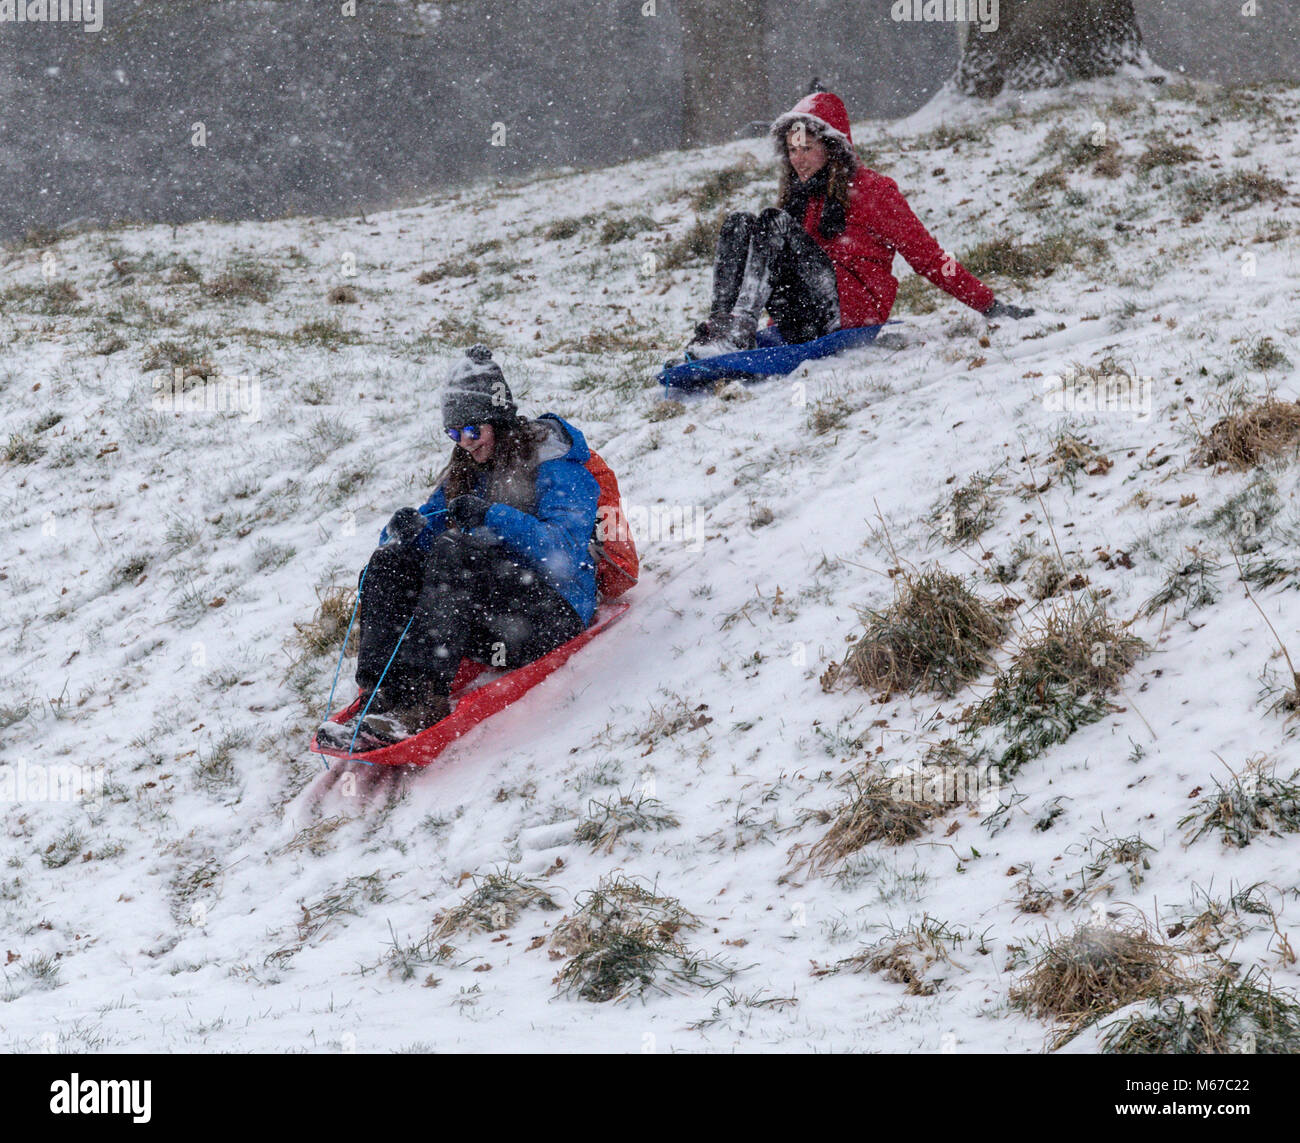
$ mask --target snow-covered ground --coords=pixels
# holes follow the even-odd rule
[[[1299,890],[1296,835],[1264,836],[1237,850],[1177,825],[1201,797],[1261,752],[1286,776],[1300,763],[1293,726],[1268,710],[1288,671],[1230,556],[1244,538],[1291,573],[1255,596],[1280,637],[1300,650],[1295,465],[1219,474],[1191,462],[1193,443],[1235,389],[1297,397],[1293,364],[1254,369],[1262,336],[1296,362],[1299,197],[1185,216],[1184,185],[1237,170],[1295,174],[1297,90],[1229,97],[1119,79],[969,111],[944,100],[904,123],[860,122],[853,129],[947,249],[1076,229],[1106,246],[1020,288],[993,276],[1000,298],[1037,306],[1035,317],[992,327],[928,285],[895,342],[666,414],[654,374],[706,308],[708,266],[662,269],[663,252],[695,223],[691,197],[716,170],[754,164],[720,205],[754,210],[773,198],[769,143],[759,140],[450,194],[373,217],[111,229],[17,250],[0,269],[3,472],[1,774],[9,782],[0,883],[0,1045],[9,1050],[344,1051],[1043,1051],[1055,1027],[1012,1008],[1008,992],[1047,941],[1083,922],[1146,922],[1163,933],[1253,885],[1276,915],[1232,909],[1224,956],[1294,989],[1298,971],[1284,943]],[[421,502],[448,449],[438,418],[439,381],[455,355],[477,337],[493,347],[525,412],[555,411],[577,424],[616,470],[628,504],[683,530],[642,539],[645,570],[628,615],[547,682],[422,771],[338,780],[305,748],[332,686],[333,655],[306,656],[294,639],[331,585],[350,585],[393,509]],[[968,577],[986,600],[1021,599],[1010,618],[1020,634],[1066,597],[1095,595],[1148,644],[1110,715],[1045,752],[983,806],[949,812],[915,844],[871,845],[820,877],[799,866],[856,767],[915,763],[989,687],[989,675],[948,701],[818,685],[861,626],[857,610],[892,600],[891,568],[938,566]],[[447,936],[441,956],[426,941],[433,919],[496,871],[536,880],[567,913],[616,871],[675,899],[701,922],[680,937],[736,974],[711,992],[691,985],[603,1004],[560,993],[547,942],[563,913],[528,907],[504,930]],[[146,358],[166,341],[188,350],[238,399],[227,411],[162,410]],[[923,996],[877,972],[819,972],[885,937],[920,929],[944,934]],[[1110,358],[1138,378],[1136,409],[1052,409],[1044,381]],[[598,850],[572,837],[596,801],[652,795],[677,826],[626,834]],[[992,525],[969,544],[945,543],[940,522],[947,498],[977,473],[991,477]],[[1081,166],[1038,194],[1027,187],[1102,121],[1121,149],[1117,178]],[[1087,585],[1037,603],[1024,576],[991,581],[1020,555],[1059,553]],[[1220,567],[1213,602],[1146,612],[1147,601],[1198,554]],[[42,801],[26,783],[47,763],[87,766],[95,798]],[[201,287],[238,261],[277,275],[265,301],[214,297]],[[1107,840],[1141,837],[1150,868],[1104,865],[1089,893],[1079,875]],[[1068,429],[1111,461],[1065,480],[1048,457]],[[1192,144],[1200,159],[1138,174],[1136,160],[1153,141]],[[641,215],[654,224],[615,241],[605,224]],[[1190,972],[1205,969],[1187,934],[1172,938]],[[417,285],[424,269],[474,270]],[[547,228],[590,214],[567,238]]]

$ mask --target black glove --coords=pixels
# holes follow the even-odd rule
[[[464,531],[481,525],[490,506],[489,502],[477,495],[465,494],[454,499],[448,504],[448,521]]]
[[[386,529],[388,536],[395,538],[404,544],[411,544],[424,529],[427,522],[425,517],[416,509],[412,507],[404,507],[396,512],[390,520]]]
[[[995,300],[986,310],[982,311],[984,317],[991,319],[1002,317],[1008,317],[1014,319],[1020,319],[1032,316],[1035,312],[1033,308],[1015,306]]]

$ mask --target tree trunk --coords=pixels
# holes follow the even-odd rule
[[[682,124],[682,146],[687,147],[730,140],[743,133],[751,121],[770,118],[765,36],[766,24],[764,0],[681,0],[680,12],[683,52],[684,98]]]
[[[954,83],[964,94],[991,99],[1006,86],[1018,90],[1053,87],[1075,80],[1111,74],[1122,64],[1147,65],[1132,0],[1001,0],[998,28],[986,33],[976,25],[968,26]]]

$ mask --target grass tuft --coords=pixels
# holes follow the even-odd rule
[[[1204,467],[1223,465],[1229,469],[1240,471],[1251,468],[1265,459],[1295,450],[1300,441],[1300,402],[1292,403],[1270,397],[1235,413],[1223,417],[1201,436],[1192,456],[1194,461]]]
[[[926,691],[949,697],[993,665],[990,652],[1000,643],[1008,628],[1005,620],[970,590],[962,579],[939,569],[915,575],[904,573],[894,579],[895,600],[886,611],[861,611],[867,629],[848,651],[842,667],[828,674],[822,683],[826,690],[846,671],[863,687],[885,693]]]
[[[559,907],[549,893],[532,881],[499,870],[482,879],[474,878],[474,888],[459,905],[435,917],[428,939],[430,943],[441,942],[455,933],[471,934],[504,930],[514,925],[523,910],[534,905],[546,911],[557,911]]]
[[[1057,606],[1025,638],[1008,667],[1000,671],[990,694],[966,715],[968,733],[982,727],[1000,725],[1009,743],[999,762],[1003,778],[1011,777],[1022,765],[1056,743],[1062,742],[1081,726],[1100,720],[1112,709],[1106,697],[1115,692],[1145,646],[1141,640],[1126,633],[1123,625],[1109,619],[1096,601],[1071,598]]]
[[[1162,997],[1184,990],[1189,984],[1177,971],[1177,950],[1152,938],[1144,927],[1120,928],[1084,925],[1068,936],[1050,943],[1030,970],[1009,991],[1012,1006],[1028,1013],[1064,1021],[1067,1027],[1059,1045],[1096,1019],[1131,1003]]]
[[[1300,832],[1300,788],[1294,780],[1300,776],[1300,770],[1293,772],[1288,779],[1279,779],[1275,773],[1276,764],[1261,753],[1249,759],[1240,774],[1234,774],[1226,786],[1215,780],[1218,792],[1199,801],[1192,811],[1179,821],[1179,828],[1197,827],[1186,841],[1190,844],[1209,832],[1218,831],[1226,845],[1244,849],[1256,836]]]
[[[603,879],[596,888],[579,898],[577,913],[560,921],[550,940],[550,955],[556,959],[570,958],[554,980],[561,993],[600,1003],[646,994],[651,989],[665,993],[685,985],[710,988],[734,975],[733,971],[716,961],[689,951],[679,938],[681,931],[697,928],[701,922],[677,901],[618,873]]]

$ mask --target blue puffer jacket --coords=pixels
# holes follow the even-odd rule
[[[537,420],[549,424],[551,435],[539,445],[539,463],[536,476],[536,505],[531,514],[502,503],[492,503],[481,526],[472,533],[491,533],[541,574],[573,607],[585,625],[590,624],[596,608],[596,576],[589,549],[597,514],[600,487],[584,466],[591,454],[582,433],[557,415],[547,413]],[[435,537],[446,529],[446,498],[440,486],[418,510],[429,522],[416,541],[416,547],[427,551]],[[484,471],[475,490],[477,495],[488,496],[488,473]],[[379,541],[387,541],[386,528]]]

